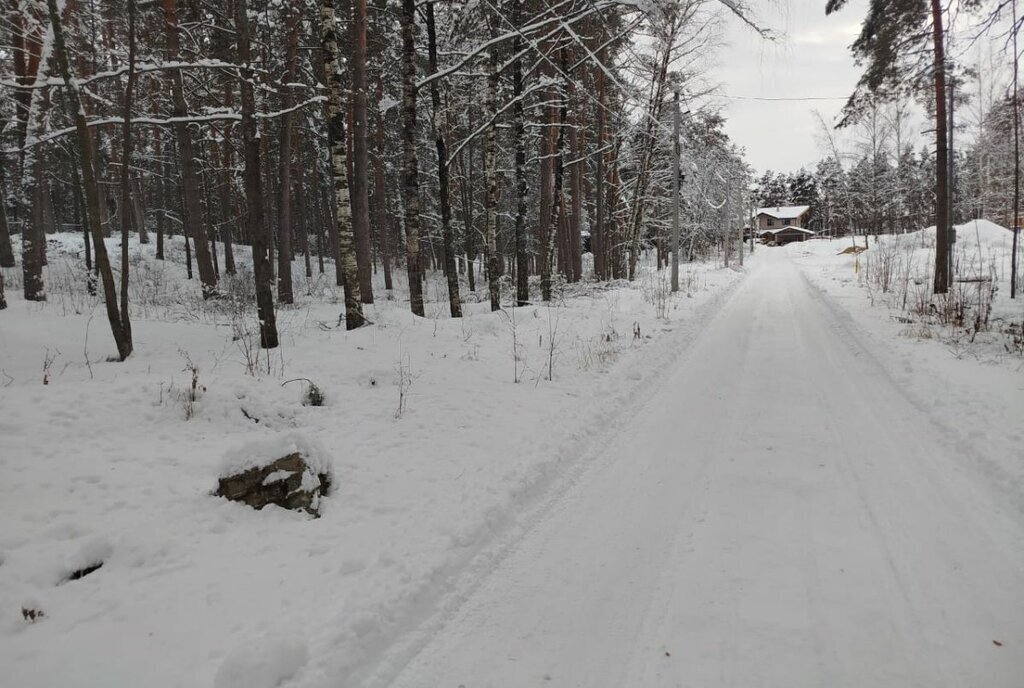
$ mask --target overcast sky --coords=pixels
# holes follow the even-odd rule
[[[793,171],[803,166],[812,167],[823,155],[821,132],[813,112],[817,108],[829,122],[837,115],[859,77],[860,69],[855,66],[848,47],[859,32],[860,23],[865,13],[866,0],[852,0],[840,13],[827,17],[824,13],[825,0],[787,0],[785,7],[772,12],[765,2],[757,3],[762,23],[783,34],[778,43],[766,43],[735,19],[728,19],[725,37],[727,44],[720,51],[715,78],[721,83],[721,92],[724,96],[797,98],[802,97],[836,97],[840,99],[816,101],[766,101],[723,98],[726,129],[733,141],[747,149],[747,160],[759,173],[766,170]]]

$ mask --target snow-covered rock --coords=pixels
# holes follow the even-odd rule
[[[229,452],[224,460],[216,494],[233,501],[240,501],[256,509],[272,504],[288,509],[305,511],[319,517],[321,497],[328,493],[332,480],[332,471],[325,449],[295,433],[287,435],[259,442],[249,443]]]

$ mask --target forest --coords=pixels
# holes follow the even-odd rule
[[[428,272],[444,272],[452,317],[460,316],[462,294],[486,287],[493,309],[500,306],[503,285],[518,304],[551,297],[551,283],[580,281],[585,250],[595,279],[634,278],[640,253],[656,245],[660,264],[666,258],[673,156],[670,93],[682,92],[682,107],[712,88],[702,72],[718,38],[722,5],[706,0],[635,5],[604,1],[465,3],[260,1],[142,0],[13,2],[4,16],[3,159],[0,265],[15,266],[13,244],[20,237],[21,272],[16,285],[28,300],[45,300],[54,287],[43,282],[47,237],[58,231],[82,232],[85,240],[81,282],[101,291],[121,358],[131,354],[129,234],[155,246],[157,260],[167,260],[167,238],[183,235],[188,276],[199,281],[204,298],[217,299],[238,269],[236,252],[252,251],[252,296],[258,308],[262,347],[276,346],[275,307],[291,304],[304,282],[324,272],[345,290],[345,324],[351,329],[364,323],[363,305],[375,302],[372,274],[383,273],[385,291],[402,282],[413,314],[423,315],[423,282]],[[750,174],[715,109],[694,107],[681,118],[686,248],[691,258],[720,243],[726,226],[738,227]],[[120,235],[120,256],[108,256],[102,238]]]
[[[797,203],[814,206],[814,228],[830,235],[894,232],[938,224],[937,266],[951,254],[946,247],[956,219],[989,218],[1010,227],[1019,205],[1019,98],[1007,74],[1005,54],[959,69],[943,57],[943,48],[960,59],[981,36],[1015,46],[1019,20],[1013,3],[968,3],[975,23],[957,45],[943,31],[941,10],[899,0],[875,0],[851,51],[867,67],[837,126],[856,132],[854,148],[840,149],[833,126],[820,115],[822,159],[815,168],[780,176],[768,170],[755,185],[742,149],[729,140],[710,71],[726,16],[746,27],[749,40],[771,42],[779,38],[744,4],[723,0],[636,3],[607,0],[440,2],[261,0],[11,0],[2,20],[0,130],[0,267],[16,267],[15,246],[20,241],[20,273],[7,279],[29,301],[44,301],[54,288],[43,276],[48,236],[75,231],[84,238],[82,270],[71,282],[101,293],[121,360],[132,353],[129,237],[155,245],[156,260],[167,260],[167,238],[182,236],[188,280],[196,279],[204,299],[217,299],[238,284],[236,254],[243,247],[264,349],[277,346],[276,308],[289,306],[316,275],[326,275],[345,291],[343,321],[350,330],[367,322],[362,306],[375,302],[373,275],[381,273],[386,294],[401,282],[412,313],[423,316],[427,275],[444,274],[450,316],[460,317],[465,294],[485,290],[492,308],[552,299],[552,283],[635,278],[640,255],[653,250],[657,266],[733,249],[751,207]],[[910,34],[904,43],[872,27],[895,11]],[[944,292],[949,270],[936,270],[935,292]],[[120,237],[118,255],[108,255],[105,237]],[[969,133],[969,146],[953,146],[953,132]],[[923,143],[920,131],[934,131],[935,145]],[[837,13],[845,3],[832,1],[823,10]],[[954,104],[972,116],[954,118]]]
[[[1018,0],[130,0],[0,0],[0,687],[32,688],[273,688],[877,686],[1020,688],[1024,669],[1024,432],[1024,311],[1021,297]]]

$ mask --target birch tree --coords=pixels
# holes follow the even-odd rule
[[[345,314],[346,328],[351,330],[362,326],[365,322],[362,310],[358,272],[354,251],[354,244],[349,193],[345,128],[344,88],[341,80],[337,23],[334,0],[322,0],[320,6],[320,31],[321,47],[324,57],[324,72],[327,83],[328,138],[330,151],[334,217],[345,300]]]
[[[369,206],[369,172],[366,63],[367,59],[367,0],[352,0],[354,52],[351,63],[352,85],[352,130],[351,134],[353,157],[352,199],[354,236],[355,236],[361,300],[365,304],[373,303],[371,235]]]

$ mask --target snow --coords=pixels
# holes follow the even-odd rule
[[[327,686],[375,666],[387,649],[420,620],[433,614],[456,580],[495,539],[520,527],[518,517],[595,456],[620,423],[621,409],[641,402],[719,308],[743,274],[714,264],[683,265],[684,294],[667,301],[666,318],[657,318],[654,303],[667,278],[647,271],[636,283],[559,285],[554,307],[537,305],[491,314],[485,295],[467,295],[463,320],[448,319],[443,277],[433,275],[427,287],[427,319],[409,315],[401,281],[392,301],[378,283],[378,304],[366,308],[372,326],[349,332],[336,327],[342,296],[331,280],[296,278],[298,305],[278,311],[283,347],[253,363],[245,351],[256,315],[236,312],[233,297],[206,304],[184,276],[181,238],[167,242],[167,263],[152,260],[153,247],[131,243],[134,355],[118,364],[101,305],[79,289],[82,245],[78,237],[60,234],[49,243],[48,303],[31,305],[20,298],[20,269],[5,270],[10,307],[0,315],[0,654],[5,683],[31,688],[137,685],[139,675],[156,687],[244,684],[247,657],[267,655],[267,674],[292,686]],[[281,509],[254,510],[210,495],[221,473],[300,448],[334,470],[332,492],[315,520]],[[57,586],[71,567],[85,565],[84,543],[106,541],[101,570]],[[324,390],[327,406],[303,406],[297,384],[281,384],[304,376]],[[196,367],[202,392],[189,421],[183,405],[193,376]],[[46,613],[44,619],[28,624],[19,610],[28,601]],[[409,380],[405,412],[396,419],[400,381]],[[289,638],[293,649],[273,657],[274,638]],[[49,351],[49,385],[41,384]]]
[[[248,442],[226,452],[222,459],[218,470],[220,476],[234,475],[254,467],[265,466],[280,458],[295,453],[300,454],[313,472],[331,474],[333,470],[333,463],[327,450],[319,441],[296,432],[286,432],[264,439]],[[273,482],[271,478],[278,473],[290,474],[286,471],[277,471],[266,478],[266,483]]]
[[[285,480],[293,474],[293,472],[285,470],[278,470],[267,475],[262,484],[264,485],[268,485]]]
[[[213,688],[276,688],[292,678],[308,660],[308,648],[303,644],[286,635],[278,636],[263,636],[230,652],[219,668],[214,678]]]
[[[789,220],[798,218],[809,210],[811,206],[804,205],[800,206],[784,206],[757,208],[754,214],[754,217],[764,214],[777,219],[784,219]]]
[[[1005,500],[990,474],[972,464],[957,441],[959,429],[939,430],[931,408],[907,398],[900,380],[885,371],[886,349],[864,341],[848,313],[806,281],[787,249],[763,249],[752,272],[646,403],[628,410],[629,420],[569,487],[553,499],[481,574],[464,580],[443,613],[420,625],[357,685],[402,688],[463,685],[694,686],[1019,686],[1024,670],[1024,600],[1016,592],[1024,582],[1021,511]],[[1021,412],[1021,375],[990,391],[1017,393],[1014,411]],[[1006,464],[1019,463],[1020,453],[990,457]],[[973,427],[983,434],[998,429],[977,418]],[[927,383],[940,390],[944,381],[938,376]]]
[[[870,240],[868,250],[858,255],[836,255],[851,244],[850,239],[807,241],[780,248],[802,267],[806,278],[837,308],[867,347],[886,353],[877,360],[914,404],[927,410],[964,462],[988,475],[991,483],[1011,505],[1024,513],[1024,463],[1021,458],[1019,424],[1024,405],[1024,350],[1014,350],[1012,336],[1003,331],[1024,321],[1024,299],[1009,300],[1011,232],[991,222],[980,220],[957,226],[958,239],[955,250],[959,277],[993,276],[995,289],[989,330],[974,333],[942,325],[904,309],[900,286],[894,285],[887,293],[872,285],[871,270],[885,260],[900,266],[894,272],[908,277],[912,302],[915,289],[929,297],[934,256],[934,227],[916,232]],[[954,285],[970,303],[978,284]]]
[[[113,553],[113,546],[107,538],[100,536],[94,536],[86,539],[75,554],[65,562],[64,573],[59,582],[65,582],[72,573],[94,566],[103,564]]]
[[[765,229],[758,232],[759,235],[772,234],[777,234],[786,231],[798,231],[807,234],[815,234],[814,231],[792,225],[788,225],[784,227],[773,229]]]
[[[426,319],[408,314],[402,287],[366,310],[372,325],[350,332],[337,327],[341,296],[330,280],[296,278],[297,305],[279,310],[282,348],[253,359],[253,312],[238,309],[248,278],[239,277],[229,298],[206,304],[182,273],[180,240],[168,242],[168,263],[153,261],[151,248],[132,243],[135,355],[119,364],[98,303],[79,290],[80,239],[65,234],[50,242],[46,305],[22,301],[18,269],[5,270],[10,308],[0,314],[0,661],[6,683],[27,688],[121,686],[224,688],[375,686],[979,685],[1016,688],[1024,671],[1024,487],[1019,420],[1024,407],[1024,366],[998,327],[1021,320],[1021,306],[1006,299],[1006,231],[981,222],[959,232],[963,269],[995,276],[994,327],[970,338],[932,323],[930,338],[908,332],[896,290],[873,287],[883,260],[904,261],[907,285],[928,274],[929,232],[876,241],[861,255],[836,255],[851,242],[816,240],[757,250],[742,271],[715,264],[683,265],[684,295],[666,297],[666,276],[647,268],[636,283],[559,285],[554,303],[490,313],[485,294],[466,296],[464,319],[448,319],[443,277],[430,278]],[[297,451],[335,476],[318,520],[277,508],[258,511],[210,495],[218,477]],[[325,393],[326,406],[305,406],[291,379],[309,378]],[[193,369],[203,392],[186,419]],[[72,582],[68,573],[103,561],[103,568]],[[34,622],[22,618],[22,606],[46,613]]]

